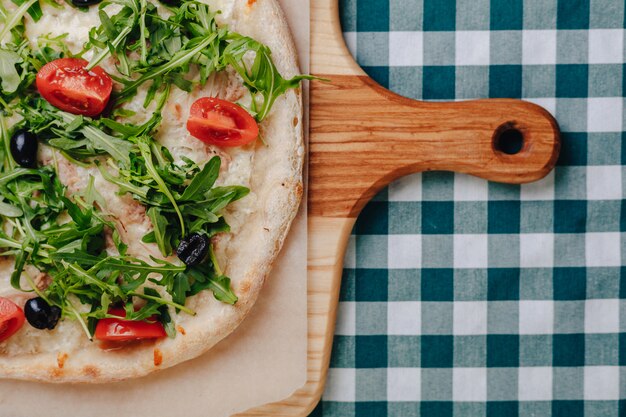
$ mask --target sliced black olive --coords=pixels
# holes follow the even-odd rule
[[[205,234],[191,233],[184,237],[179,244],[176,252],[180,260],[190,267],[202,263],[206,258],[209,252],[210,240]]]
[[[77,7],[86,7],[100,3],[103,0],[71,0],[73,5]]]
[[[181,0],[158,0],[162,3],[168,6],[172,7],[176,7],[180,5],[181,4]]]
[[[50,306],[42,297],[37,297],[27,301],[24,310],[25,316],[30,325],[38,329],[47,329],[51,330],[55,328],[61,316],[61,309],[56,306]]]
[[[32,168],[36,167],[37,161],[37,154],[38,144],[37,137],[33,132],[22,129],[15,132],[11,138],[10,143],[10,150],[14,160],[21,166],[27,168]]]

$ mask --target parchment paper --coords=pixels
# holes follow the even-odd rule
[[[257,302],[247,319],[235,332],[206,354],[196,359],[146,377],[115,384],[95,385],[55,385],[5,380],[0,382],[0,417],[31,417],[35,415],[74,417],[124,416],[213,417],[228,416],[255,406],[284,399],[306,383],[307,321],[307,270],[306,266],[307,254],[306,203],[305,199],[276,265]],[[309,72],[309,0],[281,0],[297,44],[302,72]]]

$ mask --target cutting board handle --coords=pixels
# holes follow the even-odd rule
[[[535,104],[511,99],[493,99],[444,103],[422,102],[405,98],[389,91],[364,75],[321,74],[332,81],[313,83],[311,93],[311,134],[315,137],[310,146],[310,176],[316,180],[311,182],[309,192],[309,209],[311,214],[329,217],[356,217],[367,201],[392,181],[407,174],[431,170],[443,170],[471,174],[488,180],[509,183],[524,183],[537,180],[547,175],[556,163],[560,146],[558,125],[549,113]]]
[[[560,136],[558,124],[546,110],[532,103],[510,99],[492,99],[458,102],[422,102],[400,96],[384,88],[368,77],[354,60],[346,46],[339,21],[337,0],[312,0],[312,70],[315,75],[326,78],[331,82],[313,82],[311,86],[311,126],[310,169],[309,214],[335,218],[356,217],[366,203],[379,191],[395,179],[411,173],[432,170],[443,170],[471,174],[488,180],[509,183],[524,183],[537,180],[548,174],[556,163],[560,148]],[[522,145],[518,152],[508,155],[512,145]]]

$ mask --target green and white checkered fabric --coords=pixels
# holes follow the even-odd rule
[[[453,173],[426,173],[407,177],[391,185],[364,209],[353,232],[346,258],[334,347],[326,392],[314,416],[565,416],[626,416],[626,277],[626,268],[626,206],[623,202],[626,166],[624,86],[625,0],[344,0],[340,1],[345,38],[358,61],[375,80],[401,94],[422,100],[453,100],[494,97],[520,98],[540,104],[554,114],[563,130],[563,150],[556,170],[539,183],[519,186],[503,185]]]

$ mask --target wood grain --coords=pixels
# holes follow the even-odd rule
[[[339,20],[337,0],[311,0],[311,66],[313,74],[330,79],[329,83],[315,82],[311,84],[308,225],[308,382],[287,399],[249,410],[237,416],[307,416],[322,396],[329,365],[343,263],[347,241],[357,216],[369,199],[392,181],[404,175],[425,170],[446,170],[472,174],[489,180],[512,183],[523,183],[537,180],[548,174],[556,162],[560,147],[559,130],[556,122],[547,111],[533,104],[509,99],[485,100],[451,103],[426,103],[407,99],[390,92],[369,79],[351,57],[343,39]],[[500,152],[493,143],[499,132],[511,128],[519,130],[525,140],[520,153],[510,155]]]
[[[392,181],[407,174],[429,170],[444,170],[472,174],[489,180],[511,183],[523,183],[537,180],[545,176],[554,166],[559,148],[557,124],[547,111],[531,103],[507,99],[497,99],[448,103],[427,103],[406,99],[383,88],[366,76],[326,75],[332,81],[328,83],[314,82],[311,92],[311,121],[309,207],[311,216],[338,217],[356,217],[368,200]],[[523,149],[513,156],[497,150],[494,140],[502,130],[517,129],[524,137]]]

